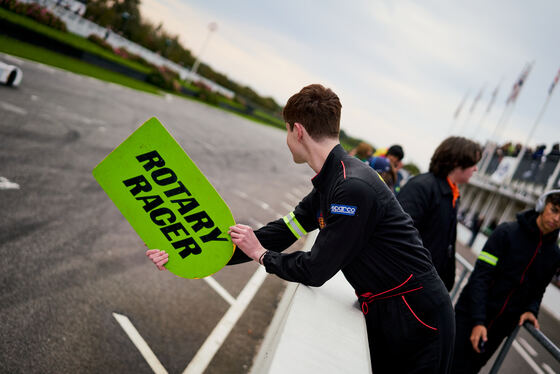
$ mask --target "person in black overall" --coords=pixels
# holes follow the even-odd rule
[[[356,291],[366,320],[372,366],[374,373],[448,373],[452,357],[454,338],[454,321],[451,300],[441,280],[437,274],[410,218],[401,208],[392,192],[378,174],[368,165],[346,153],[338,141],[341,105],[336,93],[320,85],[309,85],[289,99],[283,111],[287,129],[287,144],[296,163],[306,163],[318,174],[312,179],[313,189],[295,208],[293,212],[254,231],[248,226],[237,224],[229,229],[232,240],[240,250],[236,250],[229,264],[233,264],[254,260],[266,267],[266,271],[287,280],[310,286],[319,287],[340,271]],[[309,252],[281,253],[306,233],[316,229],[320,230],[314,245]],[[159,266],[166,262],[164,254],[147,251],[150,258]],[[328,313],[328,311],[309,311],[319,313]]]
[[[296,207],[293,212],[255,231],[244,225],[236,225],[230,228],[231,239],[241,250],[235,252],[230,264],[254,260],[265,266],[267,271],[289,281],[319,287],[341,270],[358,295],[366,320],[373,371],[377,373],[447,373],[451,361],[454,338],[454,322],[451,301],[430,260],[429,253],[423,246],[410,218],[402,209],[391,191],[373,169],[354,157],[349,156],[338,142],[341,107],[339,99],[331,90],[319,85],[309,85],[290,98],[283,113],[287,129],[287,144],[296,163],[306,163],[318,174],[312,179],[313,189]],[[321,229],[310,252],[281,253],[302,236],[313,229]],[[152,260],[157,264],[162,262],[160,254],[151,252]]]
[[[516,325],[529,321],[539,328],[537,317],[541,301],[546,288],[560,265],[560,250],[557,244],[560,226],[560,189],[546,193],[539,199],[535,208],[518,214],[516,221],[501,224],[491,234],[476,261],[474,270],[461,294],[456,306],[456,323],[457,327],[453,373],[477,373],[486,363],[502,342],[514,329]]]
[[[400,189],[397,198],[402,207],[411,217],[420,234],[423,244],[430,252],[432,260],[437,271],[448,291],[452,290],[455,280],[455,246],[457,234],[457,213],[459,209],[460,199],[458,184],[466,184],[477,169],[476,163],[480,160],[482,152],[481,147],[476,143],[466,138],[453,136],[446,139],[439,145],[432,156],[428,173],[421,174],[412,178]]]

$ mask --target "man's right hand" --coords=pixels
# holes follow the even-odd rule
[[[480,348],[479,350],[479,345],[481,338],[485,343],[487,340],[487,330],[485,326],[483,325],[478,325],[474,327],[473,327],[470,338],[471,343],[473,348],[477,353],[481,353]]]
[[[146,251],[146,254],[149,258],[157,267],[160,271],[162,270],[166,270],[166,269],[163,265],[168,262],[168,254],[164,251],[155,249],[151,249]]]

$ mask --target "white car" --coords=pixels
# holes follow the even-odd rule
[[[7,64],[1,61],[0,62],[0,83],[8,86],[12,86],[16,87],[19,86],[22,80],[23,74],[22,70],[16,66]]]

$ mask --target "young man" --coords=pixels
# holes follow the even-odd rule
[[[392,164],[394,168],[398,171],[402,168],[402,160],[404,157],[404,151],[401,145],[396,144],[389,147],[390,148],[381,149],[375,152],[373,156],[376,157],[384,157],[388,159]]]
[[[404,210],[412,217],[415,226],[419,232],[424,246],[430,251],[433,262],[438,273],[448,290],[452,289],[455,279],[455,251],[457,216],[459,208],[459,193],[458,184],[467,183],[476,169],[481,156],[481,148],[477,143],[462,137],[449,137],[442,142],[435,151],[431,159],[428,173],[421,174],[409,180],[396,196]]]
[[[457,330],[453,373],[477,373],[497,349],[504,338],[510,334],[517,324],[522,325],[525,321],[529,321],[539,328],[537,317],[541,301],[546,288],[560,265],[560,250],[557,244],[560,226],[560,190],[553,190],[541,196],[535,209],[519,213],[516,222],[500,224],[488,239],[476,262],[474,270],[456,305],[456,322]]]
[[[386,184],[370,166],[346,153],[338,141],[341,107],[338,96],[329,89],[317,84],[305,87],[288,100],[283,113],[287,129],[287,144],[296,163],[306,163],[318,174],[312,179],[313,189],[290,214],[266,225],[255,232],[249,227],[239,224],[230,228],[230,236],[241,251],[236,251],[230,264],[254,260],[265,266],[267,271],[286,280],[310,286],[320,286],[341,270],[358,295],[365,315],[373,370],[377,373],[447,373],[451,362],[454,339],[454,319],[450,299],[430,260],[428,251],[424,248],[409,216],[405,214]],[[308,232],[318,228],[320,232],[311,250],[307,252],[280,253]],[[148,252],[155,264],[161,265],[163,261],[156,252]]]

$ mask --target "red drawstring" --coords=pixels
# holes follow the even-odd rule
[[[435,328],[431,326],[428,325],[421,320],[420,319],[414,312],[407,302],[403,294],[402,298],[404,302],[410,311],[419,322],[423,325],[433,330],[437,331],[437,328]]]
[[[423,288],[421,287],[407,291],[401,293],[380,298],[378,296],[385,294],[389,292],[397,289],[405,285],[413,276],[412,273],[403,283],[391,289],[381,292],[377,294],[373,295],[369,292],[359,295],[359,298],[366,298],[362,303],[361,309],[364,314],[368,314],[368,308],[367,304],[370,303],[376,299],[380,299],[392,297],[400,295],[417,290]]]
[[[370,303],[375,300],[380,300],[394,297],[398,296],[415,291],[422,289],[423,288],[422,286],[417,288],[401,292],[401,293],[396,294],[382,297],[376,298],[373,296],[362,302],[362,304],[361,308],[363,313],[366,314],[368,313],[368,308],[367,304]],[[365,295],[368,293],[364,294]]]
[[[368,315],[369,309],[368,304],[375,300],[379,300],[384,299],[400,296],[405,304],[412,314],[421,324],[430,329],[437,331],[438,329],[431,326],[422,321],[416,314],[405,299],[405,294],[420,290],[423,286],[418,287],[404,291],[392,294],[388,294],[389,292],[394,291],[405,285],[413,276],[412,273],[403,283],[395,287],[385,291],[375,294],[367,292],[358,296],[361,301],[361,309],[364,315]]]

